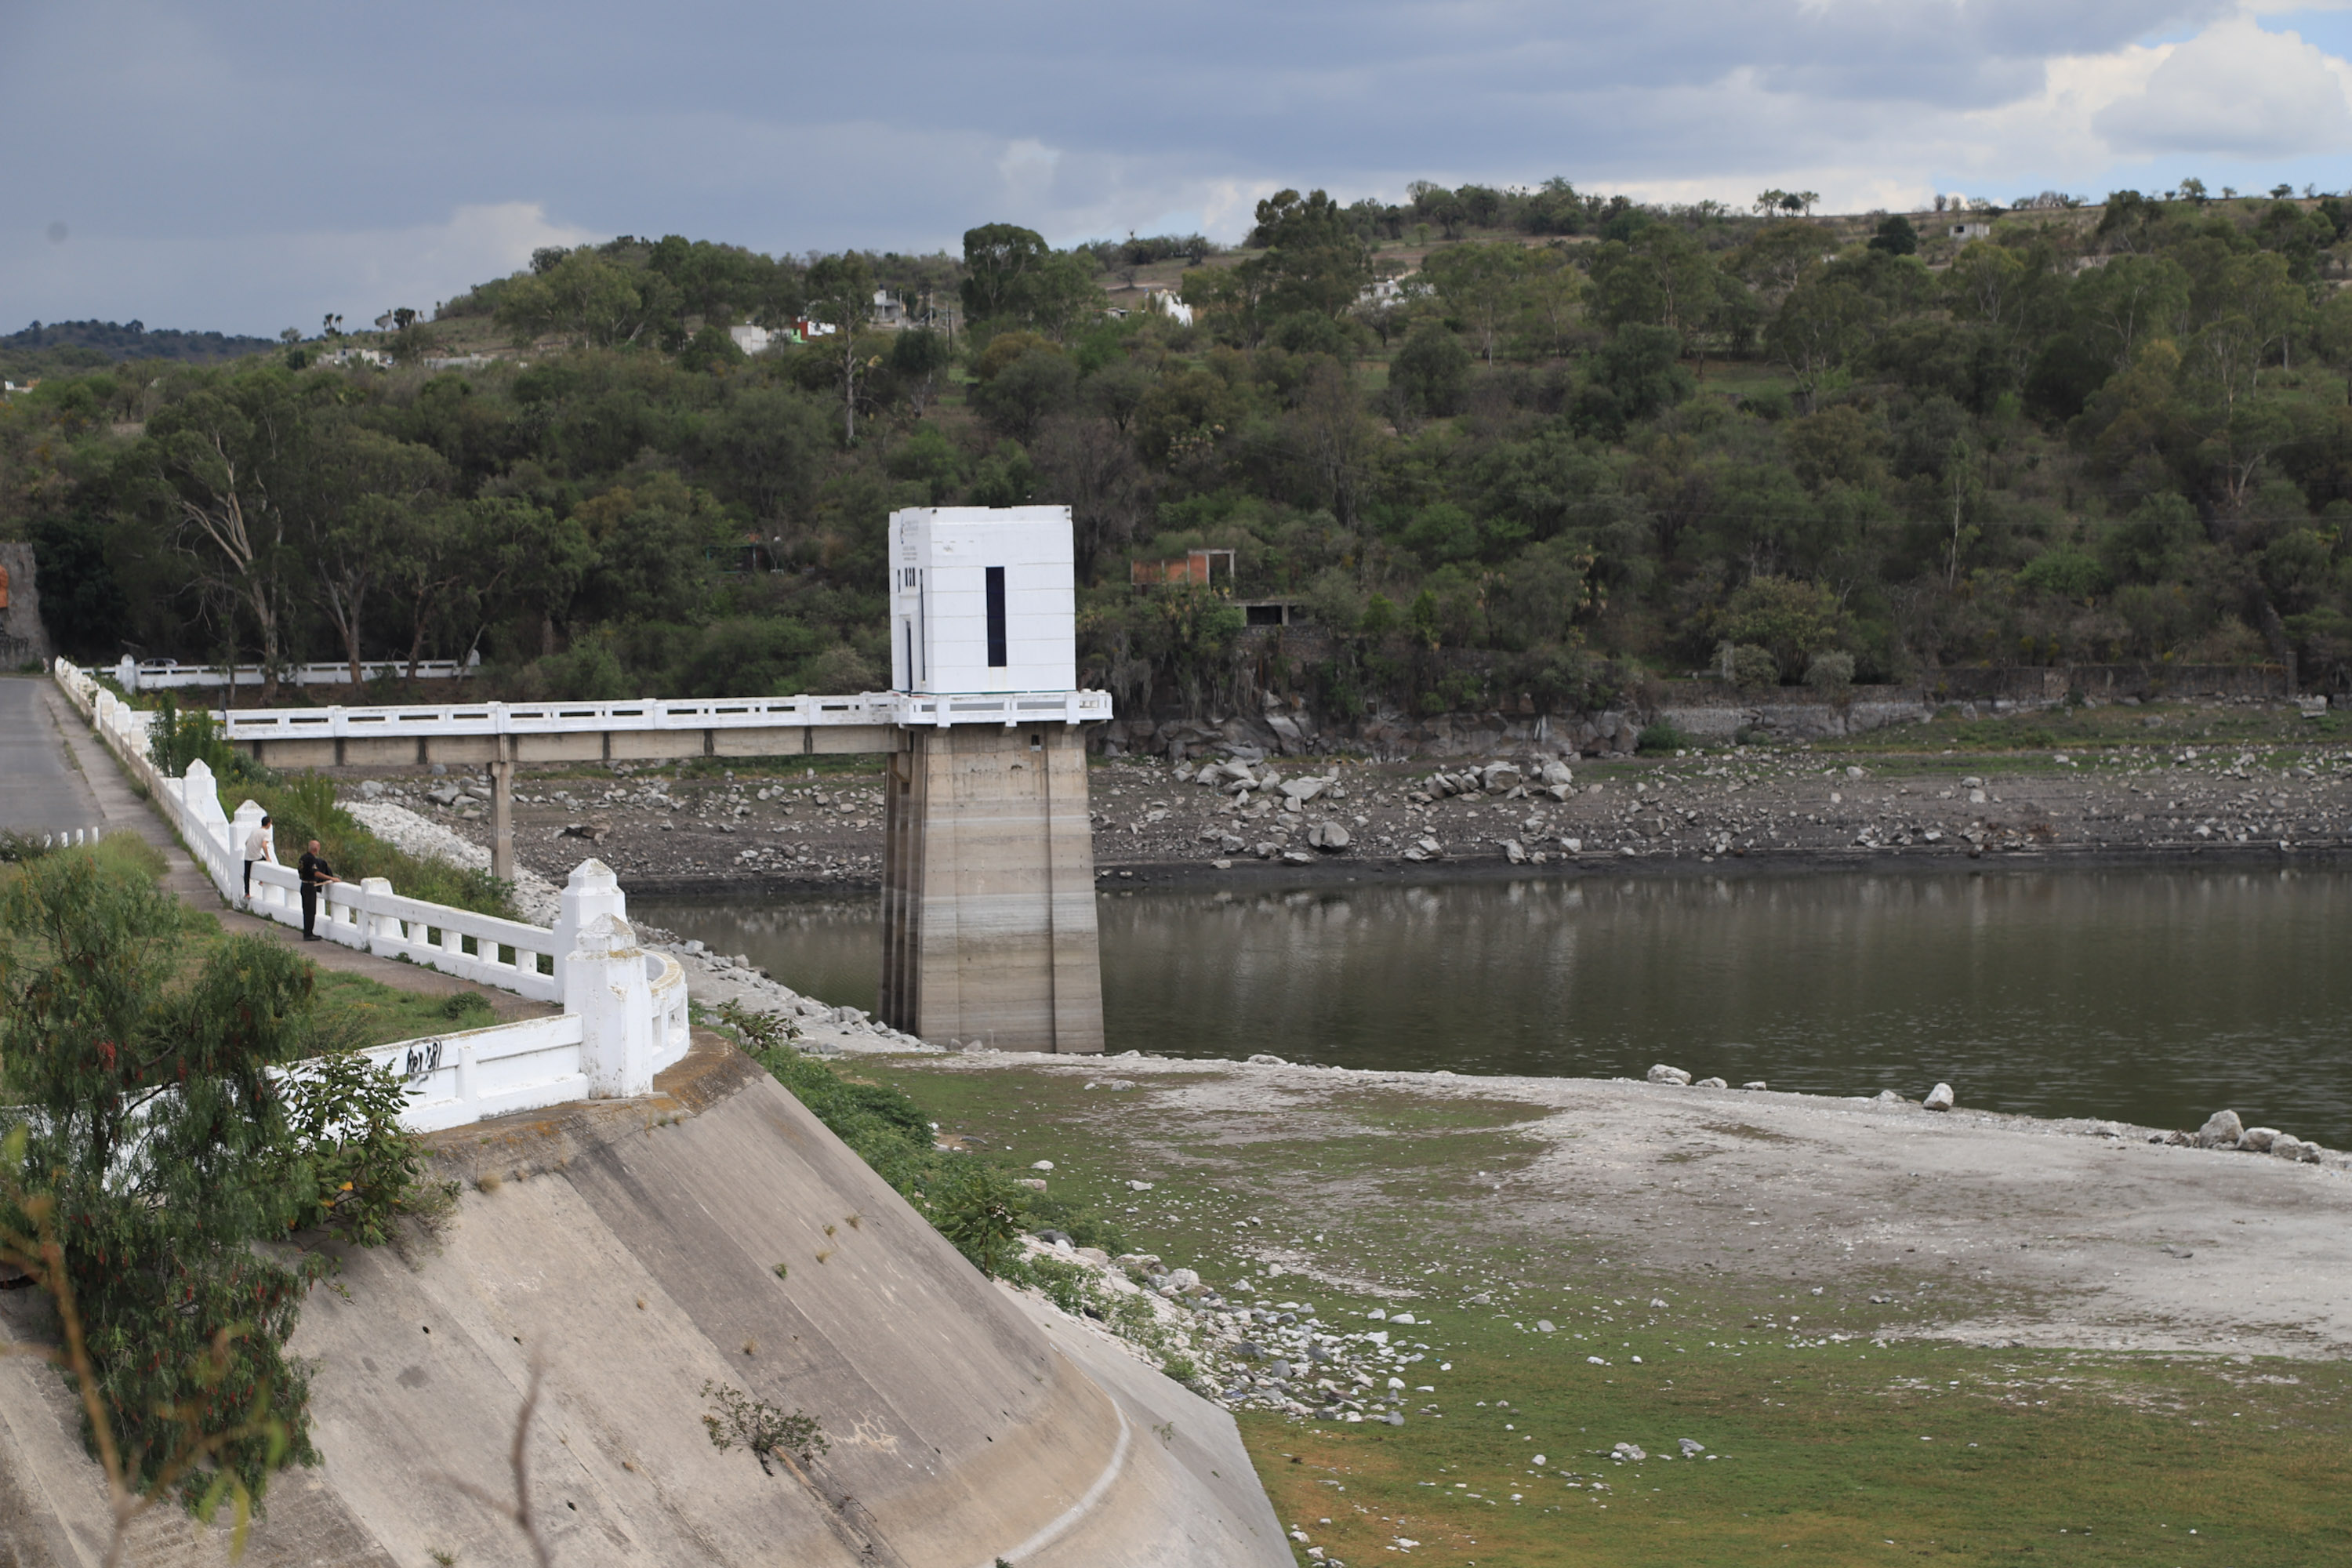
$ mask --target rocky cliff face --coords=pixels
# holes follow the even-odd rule
[[[0,608],[0,656],[9,666],[35,659],[47,659],[52,650],[40,616],[34,550],[26,542],[0,542],[0,571],[5,574],[5,608]]]

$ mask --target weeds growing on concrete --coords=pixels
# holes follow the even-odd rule
[[[792,1454],[805,1465],[830,1449],[818,1418],[797,1409],[790,1414],[765,1401],[755,1399],[731,1385],[706,1380],[700,1394],[719,1407],[701,1418],[713,1447],[727,1452],[740,1443],[757,1458],[764,1473],[773,1475],[772,1459],[781,1452]]]

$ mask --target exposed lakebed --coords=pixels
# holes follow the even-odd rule
[[[2309,869],[2000,871],[1726,879],[1583,878],[1309,889],[1104,892],[1099,903],[1108,1047],[1205,1058],[1271,1052],[1293,1060],[1362,1068],[1637,1078],[1654,1062],[1803,1093],[1921,1095],[1938,1079],[1952,1082],[1965,1105],[2038,1115],[2109,1117],[2154,1126],[2193,1128],[2218,1107],[2341,1149],[2352,1139],[2352,971],[2341,953],[2352,923],[2352,873]],[[879,962],[878,910],[870,896],[754,903],[635,900],[638,917],[762,964],[793,987],[832,1003],[872,1008]]]

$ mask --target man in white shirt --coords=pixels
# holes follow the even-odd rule
[[[265,815],[258,825],[249,836],[244,847],[244,898],[249,901],[251,895],[251,875],[254,865],[259,861],[275,862],[272,831],[273,818]]]

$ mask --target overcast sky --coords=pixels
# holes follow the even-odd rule
[[[1936,191],[2011,199],[2049,187],[2097,195],[2120,185],[2352,186],[2352,0],[2317,5],[2196,0],[1200,0],[1153,13],[1045,0],[819,6],[715,1],[302,2],[0,1],[0,331],[80,316],[258,333],[435,301],[525,262],[534,246],[674,232],[777,250],[953,247],[973,224],[1017,220],[1062,243],[1135,230],[1241,235],[1255,199],[1285,185],[1399,198],[1411,179],[1531,184],[1559,174],[1584,189],[1745,204],[1765,186],[1819,190],[1831,211],[1922,205]]]

